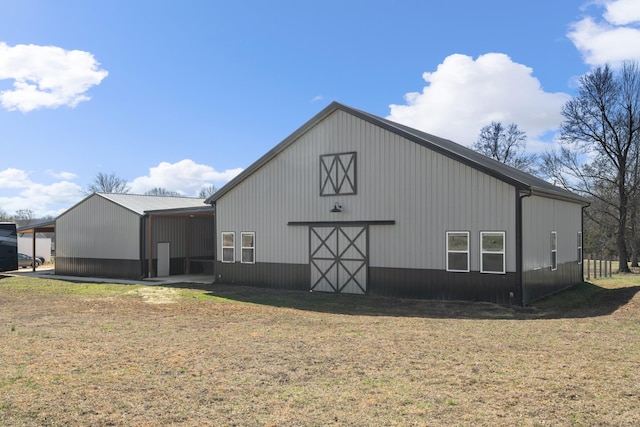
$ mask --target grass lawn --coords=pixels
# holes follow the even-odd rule
[[[428,301],[281,291],[221,285],[204,288],[71,283],[48,279],[0,276],[0,426],[301,426],[602,425],[638,425],[640,410],[640,275],[615,275],[611,278],[584,284],[521,309],[482,303]]]

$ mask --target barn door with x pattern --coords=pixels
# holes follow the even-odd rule
[[[361,294],[366,293],[367,285],[367,269],[368,265],[367,246],[368,227],[364,226],[312,226],[310,232],[311,291],[316,291]]]

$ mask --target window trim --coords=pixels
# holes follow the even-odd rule
[[[582,231],[578,231],[577,236],[578,241],[577,242],[577,250],[578,264],[582,264],[583,262],[583,235]]]
[[[470,272],[470,235],[469,231],[446,231],[445,241],[446,257],[445,261],[446,267],[446,272]],[[466,253],[466,266],[467,268],[463,270],[450,268],[449,263],[449,253]],[[466,249],[465,251],[459,250],[449,250],[449,235],[465,235],[467,239]]]
[[[550,238],[550,257],[551,271],[557,271],[558,258],[557,257],[557,232],[555,231],[551,231]]]
[[[235,263],[235,232],[221,232],[221,245],[222,249],[221,254],[221,262],[226,263]],[[231,235],[233,239],[233,246],[225,246],[225,240],[224,236],[227,235]],[[232,254],[233,252],[233,256],[232,260],[225,260],[225,249],[233,249]]]
[[[506,231],[480,231],[480,273],[487,274],[506,274]],[[483,245],[483,236],[486,234],[498,234],[502,235],[503,246],[501,251],[485,251]],[[484,264],[483,255],[485,254],[498,254],[502,255],[502,271],[488,271],[484,270]]]
[[[240,258],[241,263],[246,264],[255,264],[256,260],[255,255],[256,255],[256,251],[255,232],[241,232],[241,239],[240,243],[241,253],[241,260]],[[250,235],[252,236],[252,240],[253,246],[249,246],[245,247],[244,244],[244,239],[242,238],[246,235]],[[248,250],[252,251],[252,261],[250,262],[245,262],[244,259],[244,250]]]

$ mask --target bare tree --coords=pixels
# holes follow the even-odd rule
[[[524,131],[519,130],[515,123],[511,123],[505,128],[501,122],[494,121],[481,129],[478,139],[473,145],[473,149],[484,155],[521,170],[531,173],[537,173],[536,164],[538,160],[536,154],[525,154],[527,136]]]
[[[0,222],[12,222],[14,218],[7,214],[7,212],[1,209],[0,210]]]
[[[119,193],[126,194],[130,192],[130,188],[125,180],[118,177],[113,173],[107,174],[101,172],[96,175],[93,183],[87,187],[87,195],[95,192],[106,193]]]
[[[178,192],[159,187],[157,187],[145,192],[145,195],[159,196],[166,197],[182,197],[182,195]]]
[[[203,198],[206,199],[212,196],[217,190],[217,189],[214,185],[210,185],[202,188],[199,193],[199,198]]]
[[[25,226],[30,225],[33,221],[34,217],[34,213],[32,210],[28,209],[19,209],[14,216],[14,221],[20,226]]]
[[[607,65],[599,67],[581,77],[577,96],[564,105],[562,113],[565,118],[561,130],[561,142],[563,146],[559,152],[544,155],[545,172],[568,188],[580,191],[607,206],[607,215],[614,217],[616,222],[615,239],[619,262],[619,272],[629,272],[627,241],[630,201],[638,194],[638,145],[640,141],[640,70],[636,62],[625,62],[619,71],[615,72]]]

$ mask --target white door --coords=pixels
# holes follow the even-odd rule
[[[169,242],[159,242],[157,245],[157,252],[158,256],[157,267],[157,276],[159,277],[170,276],[170,246]]]
[[[368,265],[367,248],[367,227],[320,226],[318,227],[310,227],[310,249],[311,279],[310,290],[315,291],[362,294],[366,293],[367,285],[367,269]]]

